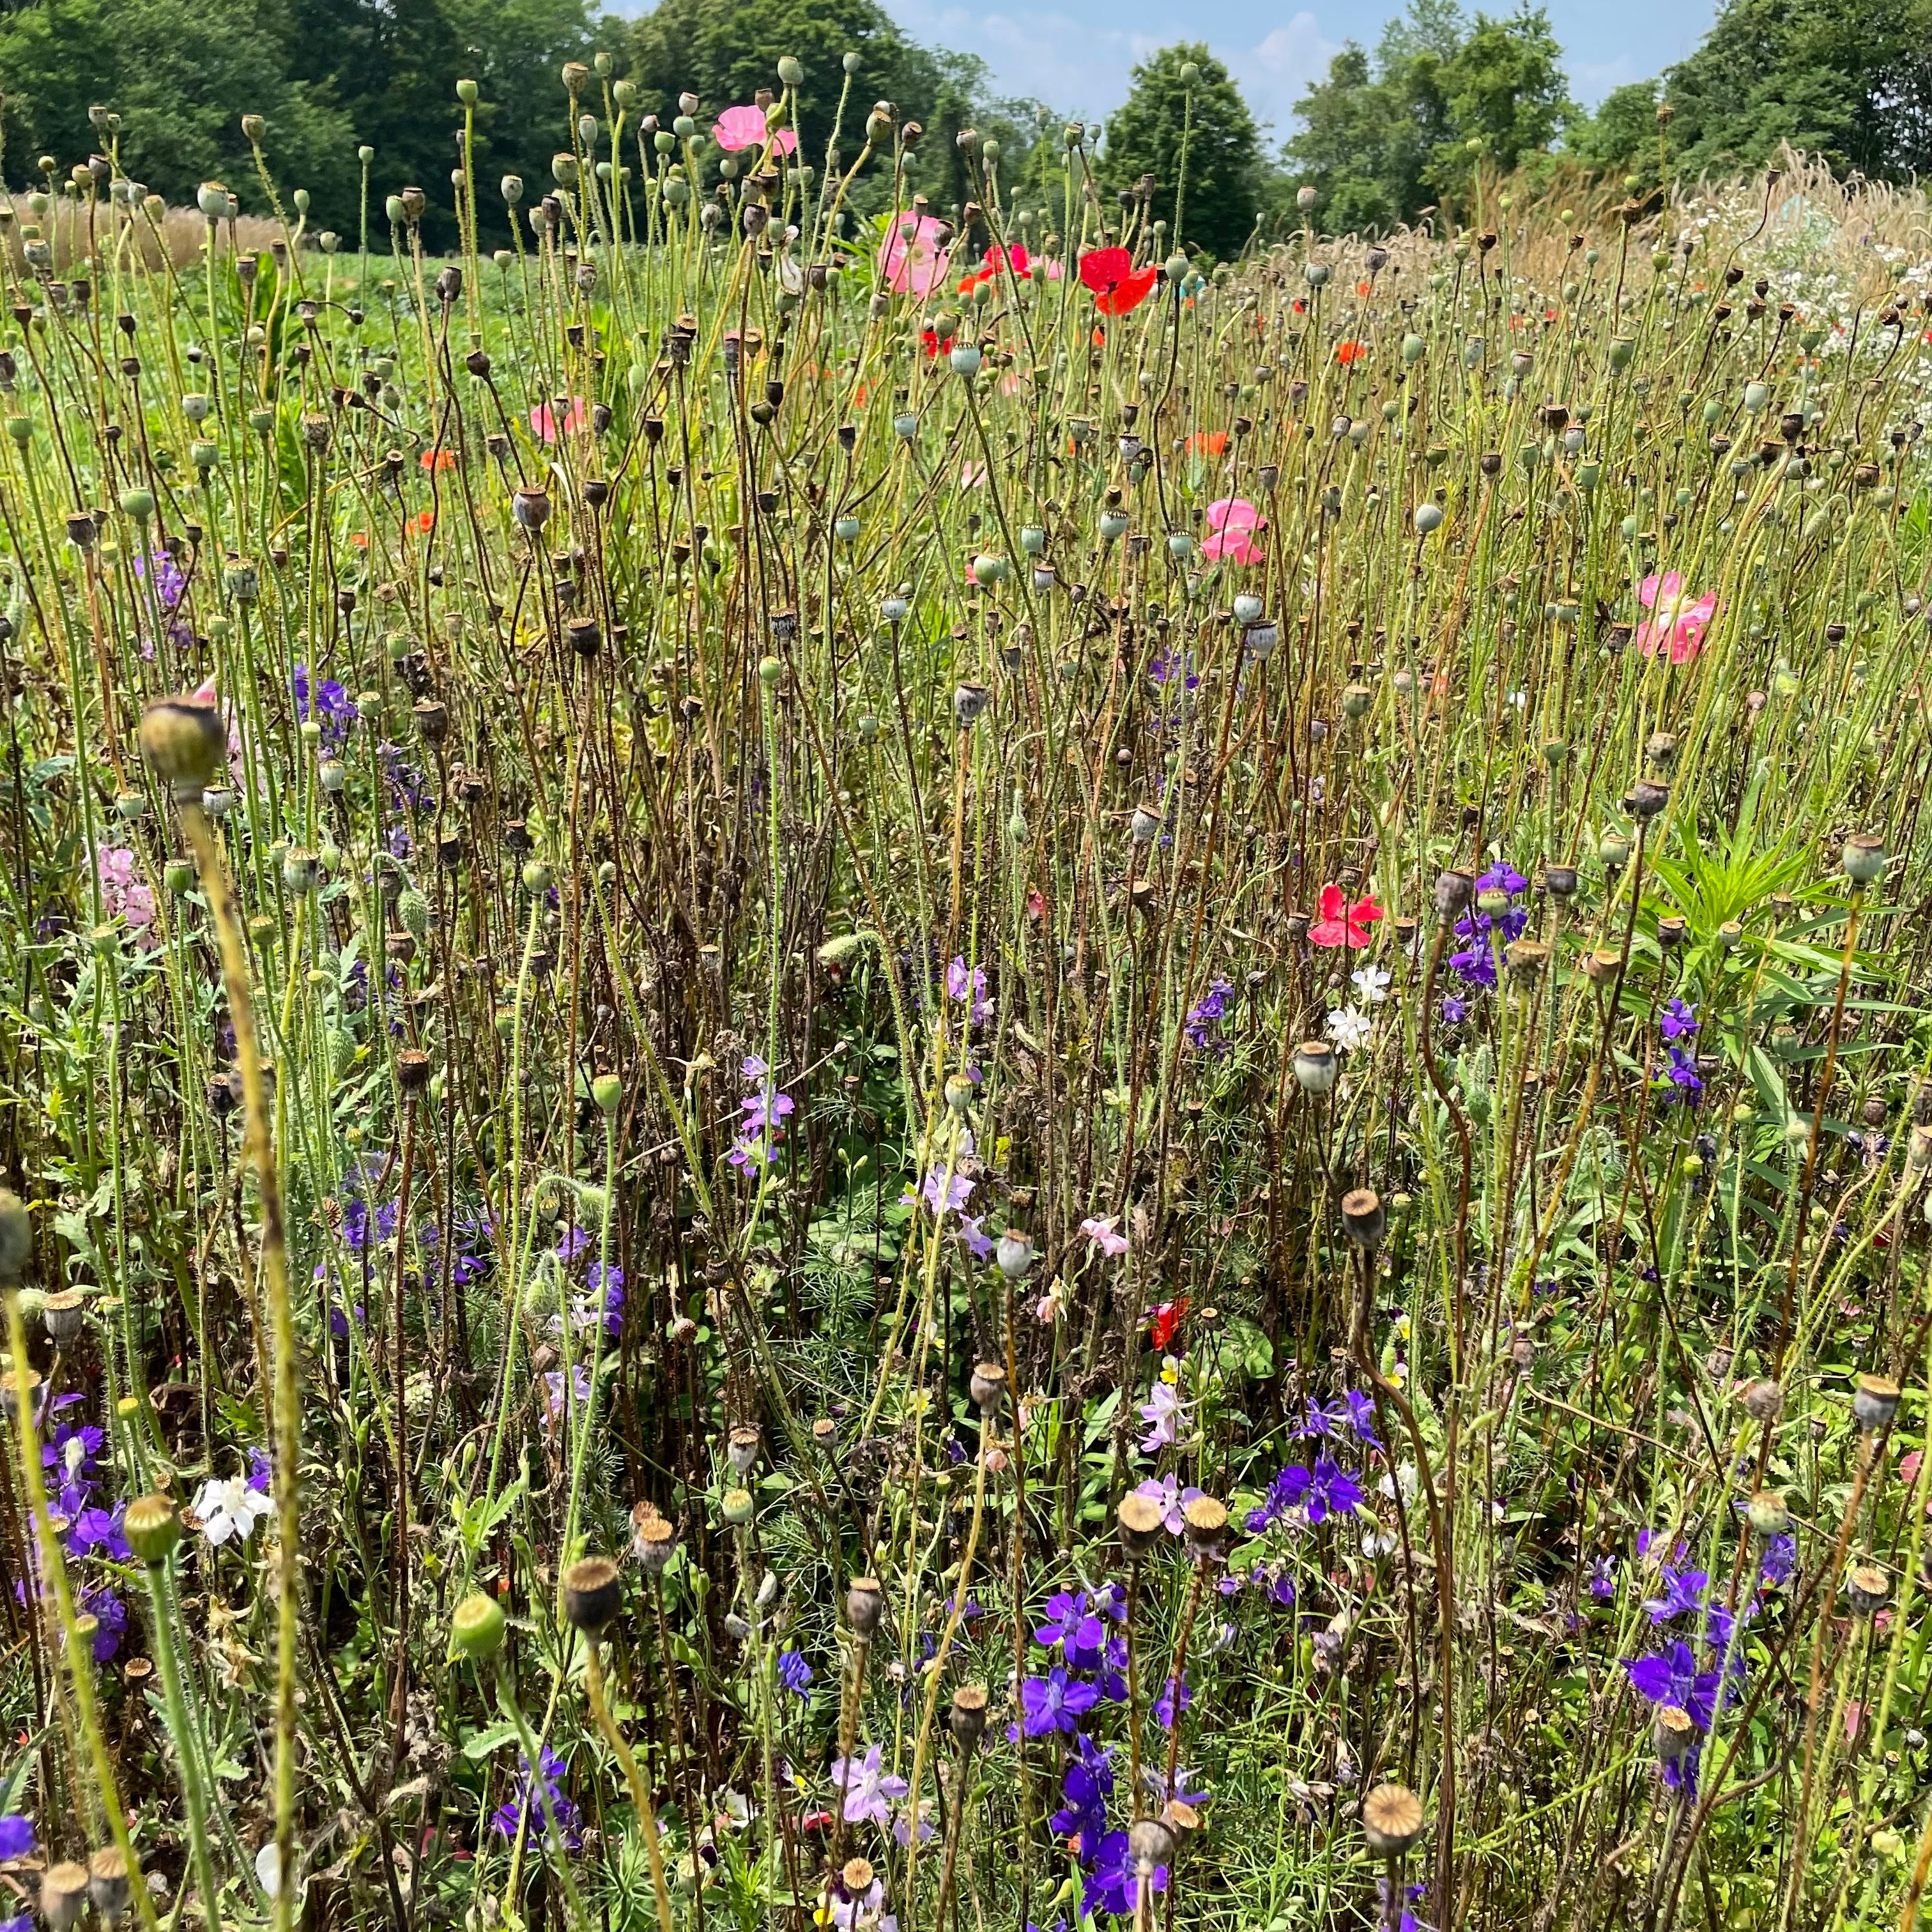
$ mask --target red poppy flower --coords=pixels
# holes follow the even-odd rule
[[[1366,946],[1371,937],[1368,926],[1384,918],[1384,912],[1370,896],[1348,905],[1340,886],[1331,883],[1324,886],[1319,898],[1320,918],[1307,934],[1312,944],[1323,946],[1346,946],[1352,949]]]
[[[1369,352],[1369,344],[1358,340],[1345,340],[1336,344],[1336,360],[1346,367]]]
[[[451,469],[455,466],[457,458],[454,451],[448,448],[434,448],[424,451],[420,458],[421,466],[426,470],[438,470]]]
[[[1138,306],[1150,292],[1160,272],[1155,264],[1135,271],[1129,251],[1122,247],[1094,250],[1079,258],[1078,273],[1083,284],[1094,293],[1098,311],[1108,316],[1124,315]]]
[[[1163,1352],[1168,1346],[1189,1309],[1189,1298],[1183,1295],[1172,1301],[1159,1305],[1153,1312],[1149,1322],[1148,1334],[1150,1346]]]
[[[953,338],[949,335],[942,342],[933,328],[928,328],[922,333],[922,340],[929,359],[935,359],[942,353],[950,353],[953,344]]]
[[[1226,452],[1228,434],[1224,430],[1203,430],[1195,432],[1189,440],[1189,448],[1191,452],[1217,457]]]

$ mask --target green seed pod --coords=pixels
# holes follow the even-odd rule
[[[175,1504],[166,1495],[152,1494],[137,1498],[128,1505],[123,1520],[123,1532],[127,1542],[142,1562],[154,1568],[164,1564],[182,1540],[184,1528]]]
[[[454,1651],[477,1663],[494,1657],[501,1648],[507,1633],[507,1617],[499,1604],[493,1598],[479,1592],[464,1599],[452,1619],[452,1642]]]

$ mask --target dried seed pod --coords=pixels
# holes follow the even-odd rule
[[[1420,1798],[1406,1785],[1386,1782],[1373,1788],[1364,1799],[1361,1815],[1365,1838],[1372,1852],[1384,1858],[1400,1856],[1411,1850],[1420,1837],[1424,1820]]]
[[[576,1628],[593,1634],[603,1629],[615,1618],[622,1606],[622,1576],[617,1564],[608,1558],[596,1556],[578,1560],[566,1570],[562,1581],[562,1605],[566,1618]]]
[[[854,1578],[848,1586],[846,1600],[847,1620],[856,1635],[867,1640],[878,1630],[883,1616],[884,1601],[882,1589],[877,1579],[869,1576]]]

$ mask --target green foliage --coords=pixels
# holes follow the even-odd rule
[[[1148,176],[1153,177],[1154,218],[1168,221],[1170,234],[1224,258],[1238,254],[1254,228],[1262,184],[1261,155],[1256,124],[1234,80],[1202,43],[1184,43],[1162,49],[1134,69],[1130,97],[1107,122],[1104,161],[1108,184],[1123,193]],[[1190,84],[1183,70],[1191,64],[1198,72]]]
[[[271,163],[284,189],[304,184],[327,207],[351,188],[355,170],[352,124],[324,83],[298,76],[290,59],[292,22],[278,6],[259,0],[44,0],[0,16],[0,76],[5,77],[4,176],[17,183],[44,153],[56,158],[61,172],[102,142],[87,118],[90,105],[104,104],[122,115],[118,152],[125,170],[173,202],[190,202],[200,180],[220,178],[253,210],[266,206],[238,118],[245,112],[266,116]]]
[[[1665,93],[1676,115],[1670,131],[1677,172],[1692,175],[1761,164],[1774,158],[1784,142],[1820,154],[1834,168],[1896,181],[1932,167],[1932,0],[1729,0],[1703,43],[1665,77]]]
[[[906,37],[875,0],[664,0],[630,29],[627,72],[638,86],[638,110],[669,119],[682,92],[698,96],[701,127],[723,108],[751,101],[759,89],[779,90],[776,63],[786,55],[798,58],[806,72],[798,116],[801,160],[821,168],[836,124],[847,167],[863,141],[865,118],[876,99],[891,103],[903,122],[918,122],[924,139],[906,158],[906,194],[926,193],[939,212],[953,214],[976,194],[956,139],[967,126],[1002,140],[1010,172],[1023,162],[1027,139],[1013,104],[995,100],[986,65],[976,56],[925,49]],[[856,183],[848,203],[862,212],[890,204],[891,170],[873,167]],[[842,67],[847,53],[858,58],[849,77]]]
[[[1451,0],[1413,0],[1407,14],[1388,25],[1372,56],[1350,43],[1333,60],[1328,77],[1311,86],[1297,107],[1304,128],[1285,146],[1285,155],[1300,180],[1321,191],[1323,226],[1334,230],[1387,230],[1438,205],[1468,207],[1477,166],[1511,170],[1540,157],[1577,112],[1559,62],[1560,50],[1544,9],[1526,5],[1505,19],[1478,13],[1471,22]]]
[[[1658,176],[1660,152],[1657,117],[1658,82],[1651,79],[1620,86],[1607,95],[1594,114],[1583,116],[1573,124],[1566,136],[1566,149],[1591,167],[1607,172],[1635,173],[1640,187],[1654,186]]]
[[[453,217],[443,210],[450,169],[458,162],[462,114],[454,91],[459,78],[476,80],[479,89],[474,148],[479,218],[488,228],[503,226],[496,184],[505,172],[520,174],[537,194],[549,184],[551,154],[569,143],[566,102],[558,78],[564,62],[590,58],[594,33],[586,0],[292,0],[292,55],[297,71],[321,78],[353,129],[352,140],[375,147],[371,179],[371,225],[380,236],[382,198],[407,184],[425,188],[434,212],[424,224],[425,246],[453,247],[458,237]],[[332,207],[338,226],[346,226],[354,211]]]
[[[6,79],[6,174],[16,182],[42,152],[66,167],[102,140],[87,118],[96,103],[121,115],[119,159],[128,172],[172,203],[190,202],[200,180],[220,178],[255,212],[268,208],[239,118],[257,112],[266,118],[266,160],[280,193],[308,188],[313,224],[353,234],[359,203],[358,143],[375,146],[371,198],[380,232],[381,196],[411,184],[430,193],[426,246],[453,247],[458,234],[446,193],[462,121],[454,83],[466,76],[480,83],[476,146],[481,214],[501,225],[494,183],[506,171],[547,182],[550,154],[569,138],[559,69],[593,51],[593,30],[587,0],[40,0],[0,17],[0,72]]]

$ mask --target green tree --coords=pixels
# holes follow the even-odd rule
[[[371,226],[382,239],[382,200],[405,185],[422,186],[430,200],[424,230],[428,246],[448,248],[457,242],[450,170],[458,164],[463,115],[454,92],[458,79],[475,79],[480,90],[475,140],[479,222],[487,236],[506,224],[496,184],[505,172],[521,175],[535,194],[549,184],[552,154],[571,145],[569,99],[560,77],[565,62],[590,58],[596,37],[586,0],[287,0],[292,9],[291,61],[296,71],[327,90],[353,129],[353,141],[373,146]],[[353,210],[343,210],[338,225],[354,219]]]
[[[1580,117],[1566,134],[1565,148],[1590,167],[1607,172],[1637,174],[1640,186],[1654,185],[1658,175],[1659,150],[1657,116],[1659,84],[1654,79],[1622,86],[1608,94],[1594,114]]]
[[[936,209],[950,214],[974,198],[975,190],[956,136],[967,126],[1001,138],[1011,164],[1022,160],[1028,136],[1010,106],[992,98],[988,70],[977,57],[926,50],[904,35],[876,0],[664,0],[632,27],[626,50],[628,74],[638,86],[638,110],[670,118],[683,92],[698,96],[701,126],[726,106],[752,101],[760,88],[778,89],[777,60],[788,54],[800,60],[806,74],[797,116],[801,160],[823,169],[836,124],[844,164],[849,167],[864,140],[864,122],[876,99],[891,103],[902,122],[916,122],[924,131],[906,166],[907,191],[926,193]],[[861,212],[883,206],[890,197],[890,159],[884,159],[854,186],[849,203]]]
[[[1297,105],[1302,128],[1286,144],[1283,154],[1298,179],[1320,192],[1322,224],[1335,231],[1385,230],[1415,218],[1429,207],[1467,196],[1477,164],[1512,170],[1541,154],[1576,114],[1560,63],[1560,50],[1543,8],[1525,5],[1508,17],[1465,16],[1451,0],[1412,0],[1408,12],[1387,26],[1372,56],[1351,43]]]
[[[1155,216],[1168,222],[1169,236],[1226,258],[1238,254],[1252,232],[1263,188],[1262,158],[1256,124],[1237,85],[1203,43],[1182,43],[1162,49],[1133,69],[1129,98],[1106,122],[1102,161],[1106,180],[1117,191],[1129,190],[1145,176],[1154,178]]]
[[[350,124],[327,89],[296,74],[290,61],[291,21],[273,0],[42,0],[0,16],[0,72],[5,85],[4,173],[17,183],[44,152],[66,166],[101,145],[87,111],[98,103],[120,114],[119,154],[126,172],[174,203],[189,202],[202,179],[220,178],[253,210],[266,205],[238,120],[244,112],[266,116],[269,162],[282,193],[305,185],[315,197],[318,212],[346,204],[356,169]]]
[[[1784,142],[1825,158],[1836,170],[1896,180],[1932,170],[1932,0],[1728,0],[1702,43],[1665,76],[1664,94],[1675,114],[1669,131],[1675,168],[1688,175],[1756,166],[1773,159]]]

